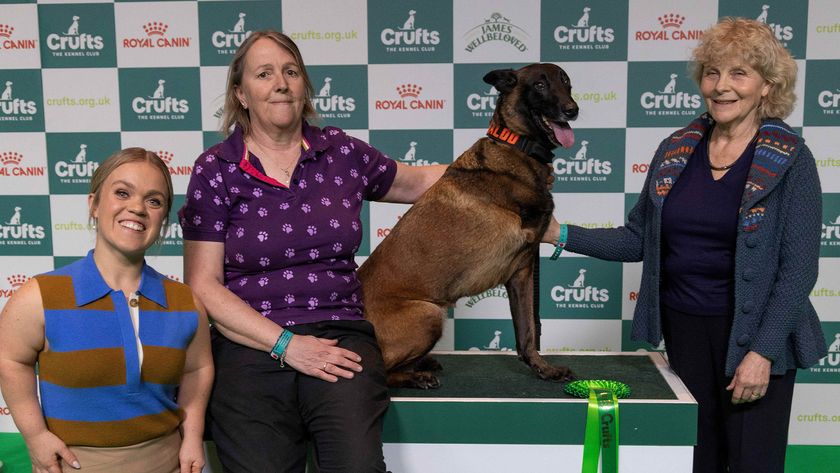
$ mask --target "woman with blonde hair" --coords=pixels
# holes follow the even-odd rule
[[[167,167],[156,154],[140,148],[127,148],[109,157],[94,172],[88,197],[89,213],[96,230],[96,244],[85,258],[51,272],[33,277],[12,296],[0,316],[0,388],[29,450],[33,473],[59,473],[71,469],[94,473],[199,473],[205,463],[202,439],[205,409],[213,377],[207,318],[188,287],[165,277],[144,263],[145,251],[157,241],[173,201],[172,183]],[[39,378],[36,390],[36,362]]]
[[[796,63],[766,25],[747,19],[725,18],[706,31],[692,55],[693,75],[705,100],[707,112],[663,141],[656,151],[638,201],[623,227],[612,229],[587,229],[576,226],[551,225],[559,248],[604,259],[622,261],[643,261],[640,291],[634,315],[632,337],[658,346],[664,335],[670,365],[698,401],[698,435],[694,455],[694,472],[783,472],[796,369],[811,366],[827,353],[821,325],[808,296],[817,279],[822,211],[820,184],[814,159],[803,139],[782,120],[793,111]]]

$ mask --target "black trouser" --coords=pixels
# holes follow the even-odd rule
[[[694,450],[693,473],[783,473],[791,407],[796,370],[789,370],[783,375],[771,375],[766,395],[757,401],[735,405],[731,403],[732,391],[724,390],[733,378],[725,376],[725,365],[731,322],[730,317],[701,316],[682,313],[662,306],[663,333],[670,365],[685,384],[698,403],[698,423],[697,444]]]
[[[366,321],[331,321],[287,327],[294,333],[339,340],[339,346],[360,354],[364,370],[351,380],[340,378],[338,382],[332,383],[302,374],[287,366],[283,368],[266,353],[234,343],[213,329],[212,344],[216,375],[208,412],[209,430],[216,445],[220,461],[227,472],[273,473],[278,472],[301,473],[305,470],[307,442],[312,439],[320,473],[355,473],[386,472],[381,441],[382,419],[389,403],[384,366],[372,326]]]

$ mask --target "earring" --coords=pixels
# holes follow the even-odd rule
[[[241,105],[243,108],[244,109],[248,110],[246,109],[248,108],[245,102],[241,102]]]
[[[94,232],[97,228],[97,223],[98,219],[97,218],[93,218],[92,223],[92,230],[94,230]]]

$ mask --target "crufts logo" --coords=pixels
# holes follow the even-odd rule
[[[486,42],[495,41],[509,44],[516,49],[523,52],[528,49],[524,37],[529,36],[526,31],[514,24],[507,18],[495,11],[489,18],[485,19],[483,23],[476,26],[468,30],[463,36],[469,41],[464,49],[468,52],[472,52],[477,48]]]
[[[190,46],[192,37],[182,36],[170,37],[165,35],[170,25],[160,21],[151,21],[144,24],[142,28],[146,36],[144,37],[134,37],[124,38],[122,44],[123,48],[186,48]]]
[[[615,32],[613,28],[599,26],[595,25],[590,22],[590,16],[591,8],[586,6],[576,24],[570,26],[558,25],[554,31],[554,39],[558,44],[561,49],[605,49],[609,48],[609,44],[614,42],[615,38]]]
[[[822,244],[828,246],[836,246],[840,245],[840,214],[831,222],[822,224],[822,236],[821,234],[823,240]]]
[[[467,98],[467,106],[474,117],[491,117],[495,109],[499,94],[496,88],[491,86],[487,92],[469,94]]]
[[[693,111],[700,108],[702,104],[702,97],[698,94],[692,94],[682,91],[677,91],[677,82],[678,74],[671,73],[668,80],[662,89],[654,92],[648,91],[643,93],[640,98],[641,106],[650,113],[658,115],[666,115],[670,114],[679,115],[680,113],[679,109],[689,109]]]
[[[573,157],[559,157],[553,160],[553,165],[554,171],[560,181],[606,181],[606,177],[612,173],[612,163],[609,161],[602,161],[596,158],[589,156],[589,141],[585,140],[581,140],[580,147]]]
[[[20,166],[24,158],[23,154],[15,151],[2,151],[0,154],[0,164],[3,164],[0,168],[0,176],[43,176],[45,173],[45,167],[41,166]]]
[[[246,29],[245,22],[246,13],[240,11],[237,19],[230,30],[224,31],[214,31],[211,36],[211,42],[213,46],[219,49],[224,49],[233,54],[238,47],[253,33]]]
[[[40,241],[34,242],[30,240],[42,240],[45,236],[45,230],[43,226],[38,226],[27,223],[22,218],[23,212],[23,208],[19,206],[14,206],[11,216],[0,221],[0,245],[17,245],[40,244]]]
[[[0,289],[0,297],[4,298],[8,298],[12,296],[14,292],[18,290],[22,286],[31,278],[29,276],[22,274],[13,274],[9,276],[8,275],[7,280],[9,284],[9,289]]]
[[[703,31],[698,29],[683,29],[682,26],[686,17],[677,13],[667,13],[658,17],[657,20],[662,29],[654,30],[642,30],[636,31],[634,37],[636,41],[668,41],[691,40],[696,40],[702,37]]]
[[[818,95],[817,100],[818,104],[822,109],[824,115],[834,115],[840,113],[837,108],[840,108],[840,88],[836,88],[835,90],[822,90]]]
[[[14,97],[13,88],[14,82],[9,80],[4,82],[0,80],[0,85],[2,85],[2,92],[0,92],[0,111],[2,111],[2,115],[0,115],[0,121],[32,120],[31,115],[37,114],[37,107],[34,101],[29,101]]]
[[[445,99],[432,99],[420,100],[419,97],[423,88],[417,84],[409,83],[398,85],[395,89],[401,99],[395,100],[375,100],[375,110],[443,110],[445,102]]]
[[[13,38],[14,31],[15,29],[13,25],[0,23],[0,50],[29,50],[37,48],[37,39],[17,39]]]
[[[436,165],[441,163],[435,161],[430,161],[417,156],[417,147],[418,143],[415,141],[410,141],[408,144],[408,148],[400,161],[411,166],[415,166]]]
[[[819,361],[818,365],[812,368],[822,371],[840,371],[840,333],[835,333],[835,340],[828,346],[828,355]]]
[[[73,183],[88,183],[94,172],[100,166],[96,161],[87,161],[87,144],[81,143],[79,146],[79,150],[71,160],[58,160],[54,166],[54,173],[60,178],[69,180]]]
[[[551,290],[551,298],[556,302],[564,302],[566,307],[573,307],[590,308],[596,306],[592,304],[573,304],[576,303],[590,303],[595,302],[602,303],[609,301],[609,293],[608,289],[603,289],[592,286],[585,283],[587,269],[580,268],[577,277],[572,284],[565,286],[554,286]],[[602,308],[603,304],[598,305]]]
[[[67,29],[59,34],[55,33],[49,34],[46,39],[47,47],[54,52],[63,51],[62,56],[68,56],[73,55],[77,56],[98,55],[95,51],[101,51],[104,47],[104,37],[80,32],[80,21],[81,17],[74,15]]]
[[[135,97],[131,102],[133,111],[139,114],[146,114],[150,118],[160,117],[165,118],[170,118],[170,114],[184,114],[189,112],[189,100],[176,98],[166,95],[165,90],[166,79],[159,79],[156,87],[152,95],[145,97]]]
[[[415,18],[417,11],[412,9],[408,13],[408,17],[400,27],[383,29],[380,34],[381,43],[386,46],[389,52],[405,52],[434,51],[436,45],[440,44],[440,32],[415,26]]]
[[[783,42],[790,41],[793,37],[793,27],[773,23],[768,21],[770,5],[766,4],[762,5],[760,14],[757,16],[756,21],[766,24],[771,29],[778,40]]]
[[[311,100],[314,108],[325,118],[348,118],[352,112],[356,110],[356,102],[355,98],[333,93],[333,79],[330,77],[325,77],[323,83],[318,92]]]

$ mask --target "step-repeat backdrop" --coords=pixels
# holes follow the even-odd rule
[[[652,154],[660,140],[704,111],[701,96],[688,75],[687,57],[703,31],[721,16],[743,16],[763,20],[796,57],[799,68],[796,109],[787,121],[801,131],[816,157],[823,188],[824,212],[820,277],[811,297],[819,312],[831,353],[812,369],[799,372],[791,421],[791,445],[840,445],[840,411],[834,401],[840,394],[840,87],[840,7],[834,0],[459,0],[108,1],[0,1],[0,308],[28,278],[81,257],[93,243],[85,196],[92,173],[103,159],[120,147],[141,146],[157,151],[170,166],[180,207],[195,157],[217,140],[227,65],[236,49],[253,30],[279,28],[299,43],[315,87],[314,104],[324,124],[336,125],[369,142],[397,160],[413,165],[449,163],[485,131],[498,94],[480,79],[489,70],[541,61],[558,63],[570,74],[581,113],[575,124],[575,147],[557,150],[554,161],[556,216],[562,221],[593,227],[618,227],[637,198]],[[544,247],[541,268],[542,349],[546,351],[664,349],[633,343],[628,336],[641,268],[639,264],[619,264],[566,254],[557,262],[547,260],[551,248]],[[459,301],[447,322],[440,349],[477,350],[513,350],[515,346],[504,287]],[[365,208],[366,234],[359,261],[375,247],[409,206],[373,203]],[[177,223],[169,224],[162,244],[150,252],[149,262],[174,279],[182,279],[182,233]],[[14,432],[8,409],[0,397],[0,431]]]

